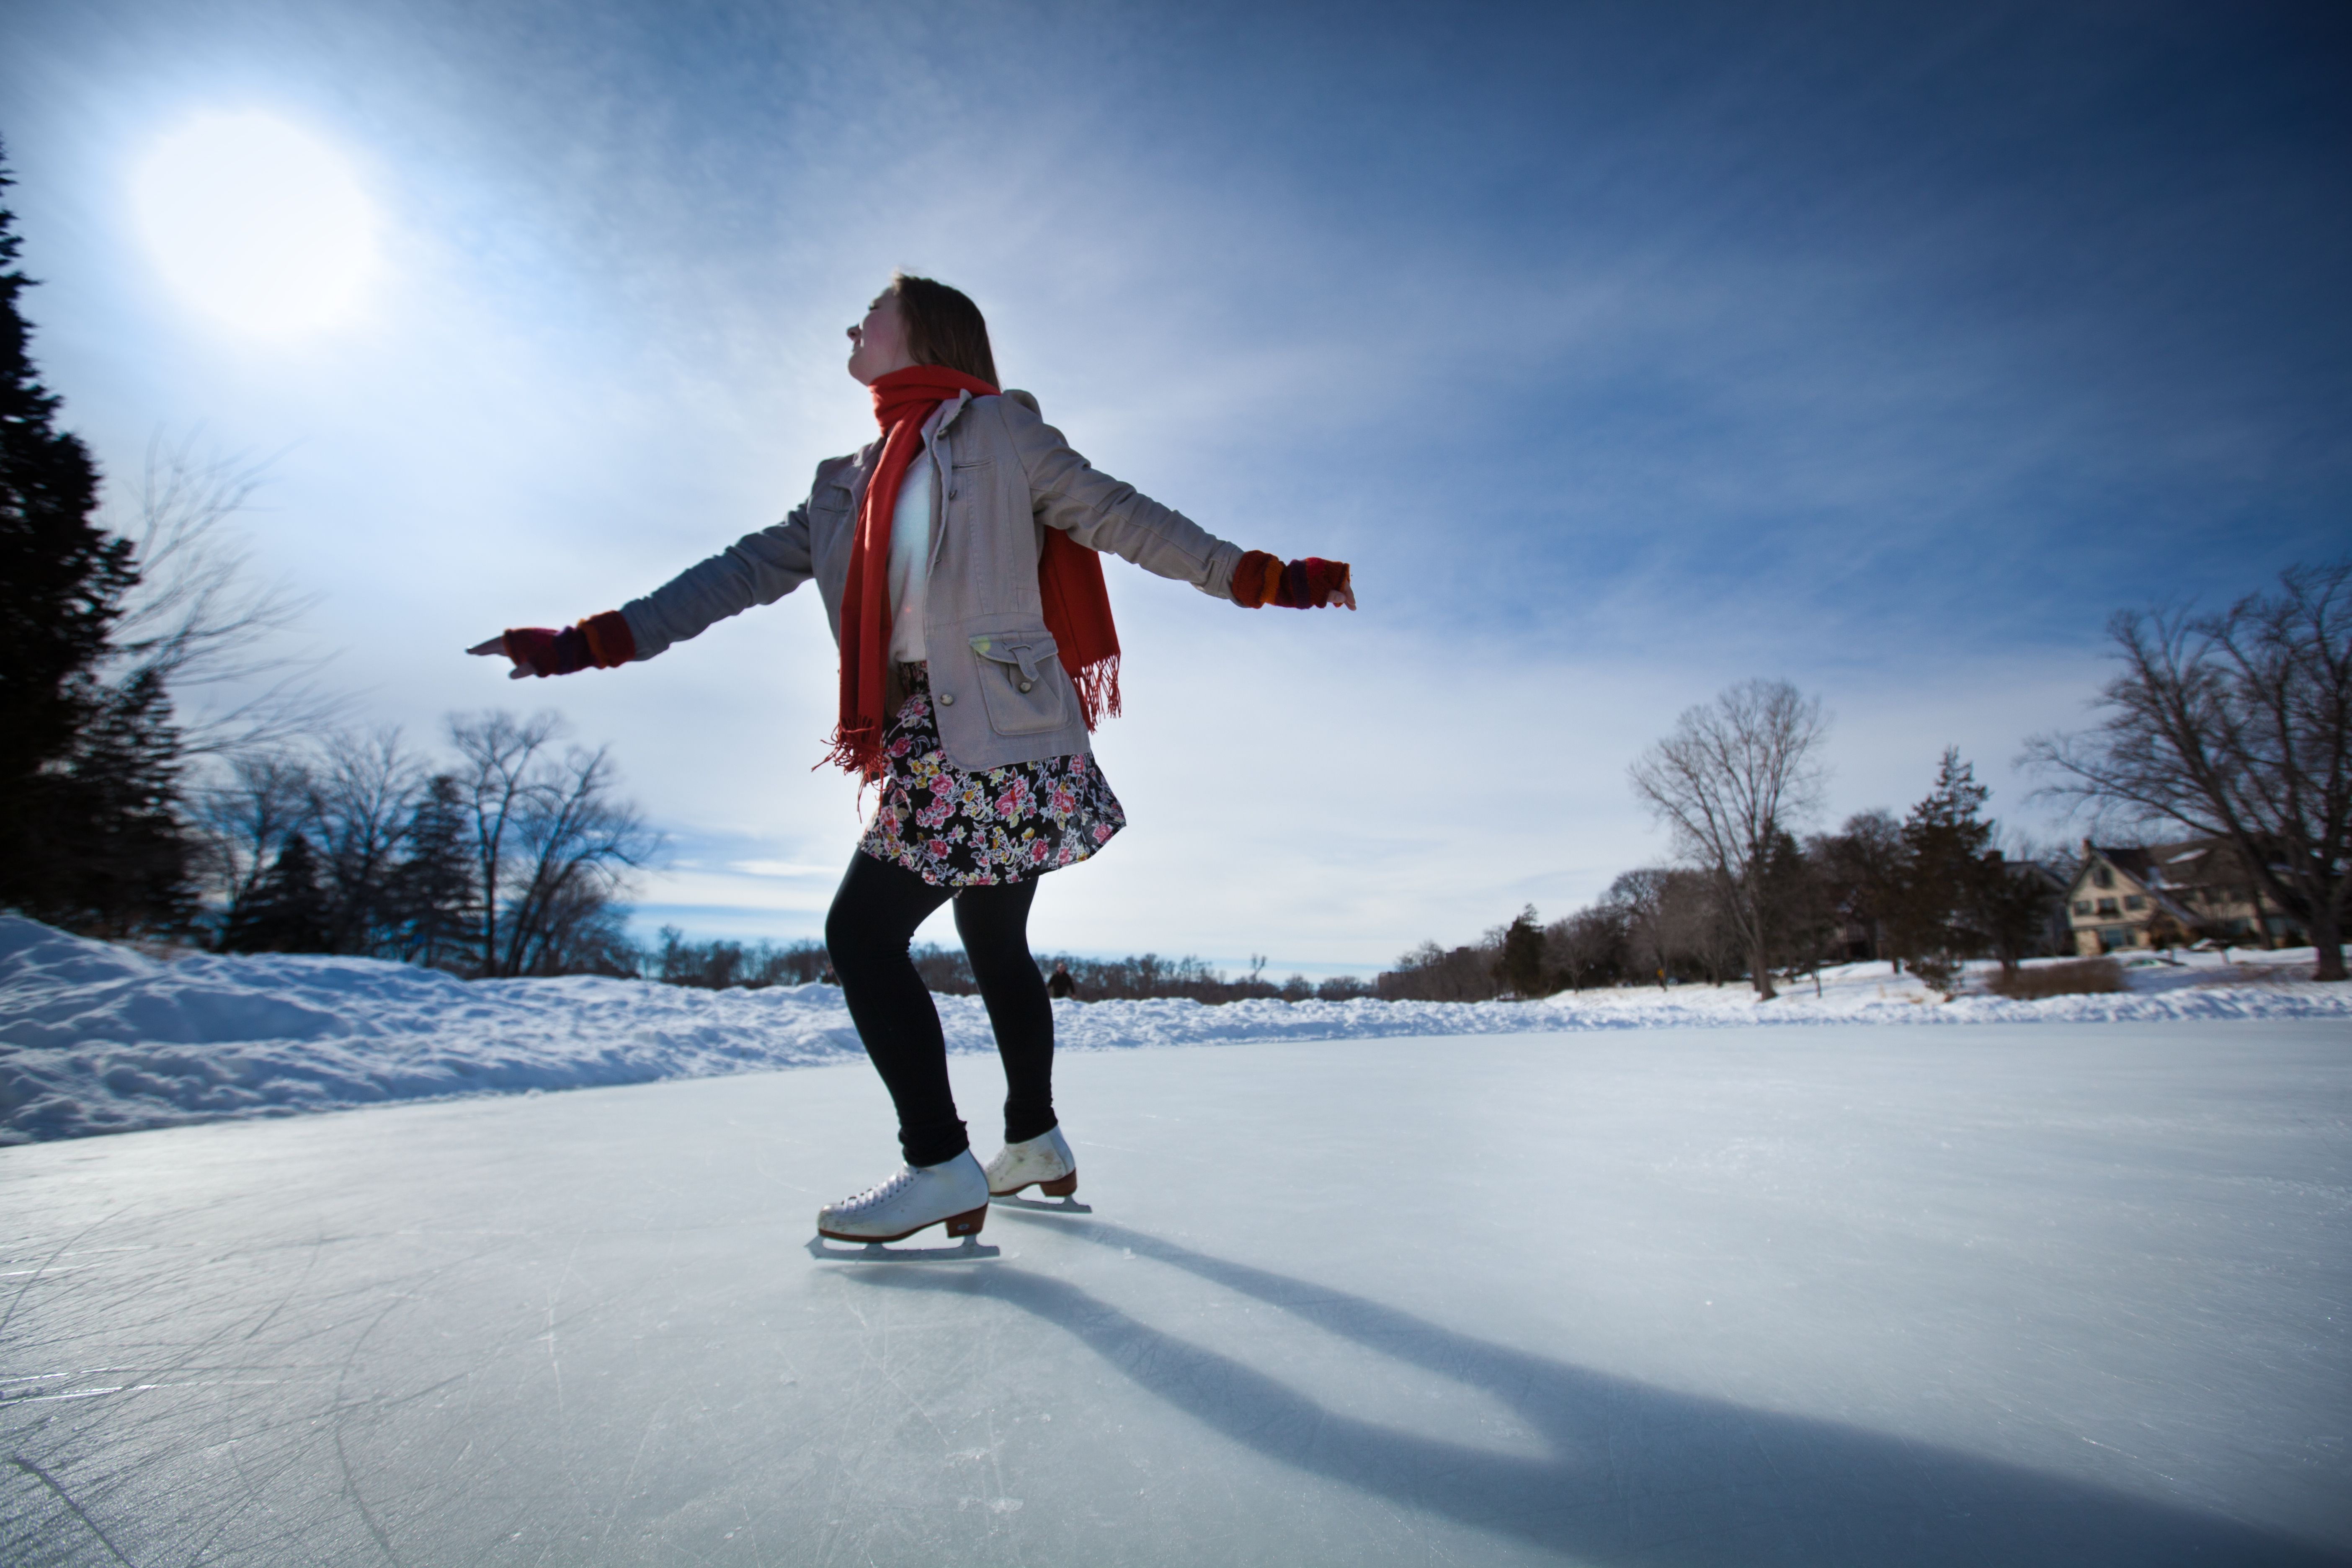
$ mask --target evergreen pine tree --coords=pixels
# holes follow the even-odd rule
[[[1906,870],[1895,925],[1899,949],[1920,975],[1948,994],[1957,981],[1957,963],[1983,945],[1973,918],[1986,870],[1992,826],[1979,815],[1990,792],[1973,779],[1973,770],[1954,747],[1944,752],[1935,786],[1910,812],[1901,829]]]
[[[1522,1000],[1532,1000],[1545,994],[1543,932],[1531,905],[1511,921],[1503,933],[1500,954],[1495,967],[1495,978]]]
[[[0,902],[63,925],[112,934],[179,921],[187,911],[187,847],[176,819],[177,750],[166,692],[152,674],[109,683],[99,671],[125,595],[139,581],[131,544],[93,524],[100,476],[83,443],[54,423],[59,399],[40,383],[27,351],[29,330],[17,299],[32,283],[15,264],[20,249],[12,211],[0,208]],[[0,163],[0,194],[13,183]]]
[[[330,942],[331,910],[320,882],[319,858],[305,835],[298,831],[287,836],[273,864],[248,898],[233,911],[224,927],[219,946],[228,952],[316,952],[325,951]]]
[[[425,966],[463,970],[472,964],[478,938],[475,920],[475,873],[457,780],[445,773],[430,778],[404,831],[402,860],[392,879],[393,956]]]

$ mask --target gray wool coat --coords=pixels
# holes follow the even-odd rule
[[[933,518],[924,628],[934,711],[949,762],[968,771],[1091,751],[1076,693],[1044,622],[1037,576],[1045,528],[1061,528],[1077,542],[1230,601],[1230,579],[1244,550],[1090,466],[1042,418],[1034,396],[1011,390],[995,397],[960,395],[928,419],[921,434],[933,460]],[[752,533],[622,608],[641,660],[753,605],[771,604],[814,578],[838,645],[843,595],[857,511],[882,447],[878,439],[855,454],[820,463],[809,498],[780,522]]]

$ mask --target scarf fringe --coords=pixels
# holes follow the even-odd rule
[[[1095,731],[1103,718],[1121,716],[1122,709],[1118,675],[1120,656],[1113,654],[1071,674],[1080,700],[1082,716],[1087,731]]]
[[[840,724],[828,740],[825,754],[810,769],[814,772],[830,764],[858,775],[861,781],[860,800],[864,785],[878,779],[886,769],[881,733],[878,728],[854,730]]]

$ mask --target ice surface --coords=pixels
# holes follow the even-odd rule
[[[863,1058],[838,989],[823,985],[715,993],[630,981],[579,978],[464,983],[446,974],[378,961],[289,955],[187,956],[166,962],[0,914],[0,1144],[401,1100],[645,1082]],[[1883,963],[1844,966],[1760,1006],[1745,985],[1590,991],[1528,1004],[1247,1002],[1213,1007],[1181,1000],[1056,1005],[1057,1042],[1065,1051],[1174,1044],[1634,1028],[1870,1022],[1912,1024],[2352,1016],[2352,986],[2310,983],[2310,952],[2209,956],[2133,971],[2131,993],[2014,1002],[1977,994],[1942,1005]],[[978,998],[937,998],[951,1050],[992,1054],[993,1039]]]
[[[1060,1063],[1060,1100],[1092,1215],[992,1212],[991,1263],[873,1267],[814,1262],[803,1250],[815,1205],[887,1173],[887,1101],[863,1065],[194,1126],[0,1150],[0,1562],[42,1563],[1005,1563],[2201,1564],[2351,1562],[2352,1034],[2341,1021],[1625,1030],[1076,1052]],[[1001,1079],[983,1058],[952,1063],[984,1156]]]

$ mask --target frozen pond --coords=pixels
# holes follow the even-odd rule
[[[1365,1039],[1072,1054],[1059,1094],[1092,1215],[994,1212],[992,1262],[874,1266],[815,1262],[803,1251],[815,1205],[887,1173],[887,1104],[863,1065],[191,1127],[0,1150],[1,1560],[10,1563],[2281,1563],[2352,1562],[2352,1030],[2340,1021],[1904,1027],[1883,1026]],[[952,1064],[984,1158],[1000,1083],[985,1058]]]

